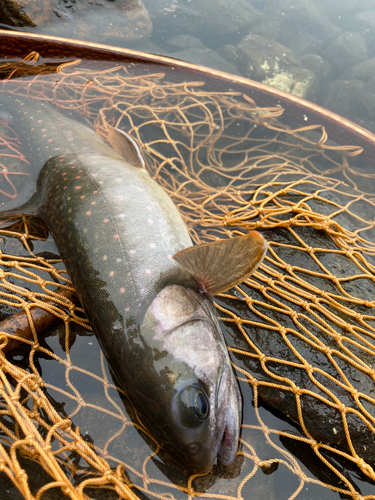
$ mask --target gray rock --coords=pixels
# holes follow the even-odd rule
[[[328,82],[331,77],[332,73],[330,66],[323,58],[316,54],[306,54],[300,58],[303,65],[313,73],[315,77],[313,84],[310,88],[307,94],[307,98],[312,101],[316,102],[319,100],[321,92],[324,92],[324,85]]]
[[[279,89],[301,97],[305,98],[314,81],[314,74],[303,66],[301,62],[295,57],[291,50],[284,46],[258,35],[249,35],[243,38],[237,47],[238,61],[238,69],[247,77]]]
[[[349,15],[355,12],[358,12],[359,0],[323,0],[314,0],[315,4],[321,13],[336,19],[340,16],[343,17],[346,15]]]
[[[342,74],[342,78],[346,80],[354,79],[358,79],[367,82],[375,75],[375,58],[371,58],[363,62],[351,67],[348,71],[346,71]]]
[[[359,98],[360,101],[363,105],[364,109],[366,109],[367,113],[371,118],[375,118],[375,77],[373,77],[364,87],[363,91],[360,93]]]
[[[177,35],[170,39],[166,44],[167,48],[174,51],[179,50],[183,50],[192,48],[203,49],[207,48],[201,40],[195,37],[188,35]]]
[[[322,40],[317,38],[312,35],[301,30],[287,29],[282,29],[281,32],[281,36],[279,36],[278,42],[286,46],[292,50],[295,55],[300,56],[311,53],[318,53],[323,48],[324,44]]]
[[[193,63],[199,65],[204,66],[226,72],[232,74],[240,75],[239,73],[234,65],[226,61],[216,52],[210,49],[206,48],[200,48],[192,47],[184,50],[179,51],[170,53],[164,53],[164,54],[177,59]]]
[[[155,35],[165,36],[165,33],[178,35],[182,33],[192,35],[199,33],[203,33],[212,42],[213,38],[217,37],[217,44],[220,45],[220,39],[223,35],[245,33],[249,30],[250,27],[259,21],[261,14],[245,0],[144,0],[155,27]]]
[[[365,83],[359,80],[337,80],[333,81],[329,84],[327,94],[323,105],[328,109],[337,113],[354,121],[356,121],[356,117],[361,115],[363,111],[362,95],[366,87]]]
[[[144,6],[142,0],[120,0],[116,2],[109,2],[105,0],[97,0],[93,3],[89,0],[83,0],[79,2],[75,0],[66,0],[62,2],[58,0],[45,0],[38,2],[31,0],[23,0],[20,7],[13,1],[14,6],[19,8],[21,13],[27,17],[38,29],[38,33],[98,42],[98,34],[100,34],[100,42],[125,46],[130,42],[142,40],[149,37],[152,31],[152,24],[148,13]],[[0,20],[3,13],[0,5]]]
[[[375,10],[369,10],[367,11],[363,11],[355,15],[354,18],[358,21],[360,21],[374,29],[375,25]]]
[[[333,69],[340,73],[355,65],[364,61],[367,59],[367,49],[365,41],[361,34],[356,32],[345,32],[334,40],[329,46],[323,54]]]
[[[238,60],[238,56],[237,49],[235,46],[228,44],[221,48],[217,51],[220,56],[228,62],[232,63],[236,65],[237,65]]]
[[[272,326],[276,323],[283,325],[288,331],[285,338],[278,331],[264,330],[255,324],[260,319],[246,304],[241,294],[233,293],[240,300],[220,299],[221,303],[248,321],[241,326],[256,349],[251,347],[234,323],[226,323],[228,346],[237,348],[235,364],[245,369],[258,380],[285,385],[285,389],[259,384],[258,391],[261,399],[299,425],[300,421],[297,411],[296,396],[292,391],[295,387],[310,391],[311,394],[300,394],[303,422],[311,436],[318,441],[348,451],[343,416],[333,404],[340,403],[365,415],[375,416],[375,404],[361,397],[358,405],[352,395],[351,387],[373,399],[375,388],[371,372],[361,369],[361,363],[365,363],[371,370],[374,362],[373,355],[347,341],[341,346],[334,335],[326,334],[326,330],[315,327],[313,317],[303,308],[285,298],[281,299],[285,307],[289,307],[297,313],[309,316],[310,320],[298,319],[299,323],[279,312],[268,309],[266,315]],[[371,464],[375,463],[375,440],[373,432],[359,416],[349,410],[345,415],[352,443],[359,456]],[[321,252],[318,258],[333,275],[343,277],[353,276],[360,272],[358,267],[348,256]],[[320,267],[302,251],[278,247],[276,253],[284,262],[319,273]],[[344,287],[351,296],[365,300],[373,298],[375,289],[370,276],[362,280],[351,280]],[[327,235],[314,230],[304,232],[305,241],[328,250],[337,248]],[[308,281],[311,285],[327,292],[341,294],[329,279],[320,280],[309,276]],[[338,335],[347,336],[354,340],[357,335],[349,333],[343,324],[330,322],[325,318]],[[264,300],[264,296],[242,283],[241,288],[255,300]],[[288,231],[280,230],[276,241],[286,243],[293,240]],[[352,315],[336,311],[343,323],[355,324]],[[331,192],[328,199],[334,203],[346,204],[340,194]],[[366,307],[352,305],[352,309],[364,315],[371,314]],[[346,348],[352,352],[351,359],[359,359],[358,363],[350,363]],[[257,351],[266,356],[269,360],[260,360],[254,355]],[[355,227],[356,223],[348,220],[347,228]],[[367,217],[371,215],[371,206],[367,205]],[[303,332],[305,327],[315,338]],[[241,350],[251,356],[240,354]],[[306,365],[313,369],[308,372]],[[304,280],[308,275],[303,273]],[[355,327],[360,325],[359,319]]]
[[[311,35],[312,37],[325,43],[337,37],[341,32],[340,28],[331,22],[326,14],[311,0],[269,0],[266,8],[263,12],[265,18],[279,21],[279,29],[274,39],[282,43],[282,37],[288,36],[287,33],[301,33]]]

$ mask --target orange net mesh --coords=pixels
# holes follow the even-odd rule
[[[201,82],[179,82],[145,68],[130,65],[92,69],[78,62],[38,67],[36,54],[23,62],[6,62],[0,69],[4,78],[28,75],[27,80],[10,79],[2,90],[54,102],[59,107],[76,107],[93,121],[99,134],[105,139],[108,123],[125,129],[141,143],[152,176],[161,184],[180,210],[195,242],[207,241],[255,229],[264,233],[270,248],[263,264],[249,280],[217,298],[216,304],[245,400],[240,452],[234,464],[227,468],[217,465],[208,475],[186,478],[157,459],[160,450],[127,402],[121,399],[109,375],[108,367],[81,309],[57,294],[57,290],[72,288],[61,262],[45,253],[54,249],[52,241],[35,233],[25,218],[17,227],[0,230],[1,256],[0,301],[8,315],[22,309],[27,313],[34,338],[21,341],[28,346],[23,357],[0,352],[0,469],[27,499],[61,498],[61,491],[70,498],[130,498],[143,497],[170,499],[200,496],[217,499],[264,498],[334,498],[331,493],[342,498],[375,499],[370,489],[375,479],[373,453],[375,426],[374,363],[375,359],[374,270],[374,179],[356,146],[338,146],[329,140],[323,127],[295,127],[284,119],[280,108],[258,108],[250,98],[237,92],[212,92]],[[4,199],[17,196],[11,171],[28,173],[27,169],[6,167],[9,157],[27,166],[25,156],[14,132],[1,129],[1,162],[6,169],[0,187]],[[37,306],[61,317],[62,323],[41,336],[34,329],[30,311]],[[1,349],[13,335],[5,332],[1,338]],[[353,479],[353,474],[362,481],[360,488]],[[52,296],[55,304],[42,302]]]

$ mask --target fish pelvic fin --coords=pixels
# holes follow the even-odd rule
[[[0,228],[4,229],[5,228],[9,229],[9,228],[14,226],[17,227],[19,222],[26,217],[30,222],[33,221],[32,225],[39,226],[45,226],[45,225],[38,216],[39,198],[36,192],[27,202],[22,205],[12,209],[0,212]]]
[[[172,258],[177,261],[181,267],[192,275],[197,282],[201,290],[211,296],[223,292],[244,281],[253,273],[254,273],[263,260],[267,249],[267,244],[263,236],[258,231],[253,231],[245,235],[233,238],[219,240],[190,247],[175,254]]]
[[[128,162],[132,165],[139,168],[146,168],[144,159],[142,155],[139,147],[137,143],[130,135],[123,131],[117,128],[109,127],[109,132],[108,139],[113,149],[119,154]]]

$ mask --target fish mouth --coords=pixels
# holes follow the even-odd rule
[[[241,402],[241,397],[237,388],[231,398],[232,404],[228,406],[226,424],[224,429],[222,438],[217,455],[217,457],[223,465],[227,466],[232,464],[236,457],[239,441],[241,418],[241,414],[242,414],[240,402]]]
[[[223,436],[218,453],[218,458],[222,464],[227,466],[232,464],[235,458],[237,450],[237,443],[234,443],[234,440],[229,430],[228,425],[226,425]]]

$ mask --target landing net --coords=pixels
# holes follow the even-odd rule
[[[21,341],[27,348],[10,352],[6,345],[17,336],[5,332],[0,338],[0,468],[5,489],[15,485],[26,499],[69,498],[146,498],[175,499],[201,496],[208,499],[274,498],[282,499],[334,498],[375,499],[375,494],[362,495],[353,476],[369,486],[374,481],[375,399],[374,387],[375,333],[374,271],[375,267],[374,179],[355,144],[342,147],[330,141],[323,127],[309,126],[299,128],[285,120],[279,107],[259,108],[249,97],[238,92],[212,92],[201,82],[178,82],[141,65],[91,68],[84,63],[42,64],[34,53],[23,62],[3,62],[0,72],[7,81],[0,90],[52,102],[60,108],[77,108],[94,123],[96,130],[105,140],[109,124],[127,130],[140,144],[151,174],[176,203],[196,243],[234,236],[255,229],[265,236],[270,248],[263,264],[248,281],[217,297],[218,314],[222,320],[230,353],[244,396],[245,414],[239,454],[232,467],[215,466],[209,475],[186,478],[159,461],[159,449],[129,406],[127,413],[111,379],[108,368],[81,308],[57,292],[74,292],[59,258],[52,255],[53,241],[26,219],[0,231],[0,302],[3,319],[23,310],[27,316],[33,337]],[[5,119],[0,122],[1,197],[4,204],[16,200],[30,176],[27,153]],[[47,335],[37,333],[31,314],[36,307],[62,319]],[[80,343],[83,354],[91,344],[95,362],[89,366],[76,345]],[[288,487],[278,488],[282,477],[288,477]]]

